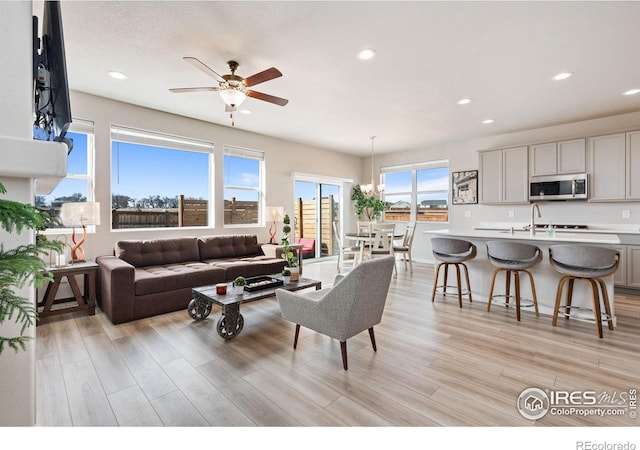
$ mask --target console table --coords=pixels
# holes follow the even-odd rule
[[[88,311],[90,316],[95,314],[96,294],[96,288],[95,283],[98,264],[94,262],[81,262],[62,267],[50,267],[46,270],[53,275],[53,280],[47,283],[45,292],[42,301],[37,301],[38,318],[41,318],[78,311]],[[74,296],[69,298],[56,299],[57,292],[64,277],[67,280]],[[84,276],[84,294],[81,293],[76,276]],[[60,306],[54,308],[54,305]]]

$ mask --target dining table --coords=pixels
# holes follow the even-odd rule
[[[362,261],[364,254],[364,249],[367,243],[371,243],[375,236],[374,232],[370,233],[358,232],[345,232],[345,238],[357,242],[357,244],[360,248],[360,261]],[[404,233],[398,232],[392,232],[393,240],[398,240],[404,238]],[[393,249],[393,244],[390,248]]]

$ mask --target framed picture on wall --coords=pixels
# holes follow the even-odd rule
[[[452,172],[452,201],[453,205],[468,204],[478,204],[478,170],[471,170],[469,171]]]

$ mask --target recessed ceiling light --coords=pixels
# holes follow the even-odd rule
[[[557,81],[564,80],[572,76],[574,74],[571,72],[564,72],[556,74],[553,78],[553,80]]]
[[[473,100],[469,98],[463,98],[458,101],[457,104],[461,105],[465,105],[470,103]]]
[[[640,89],[631,89],[624,92],[623,95],[634,95],[640,93]]]
[[[490,124],[494,122],[494,119],[485,119],[487,120],[483,120],[482,123],[485,124]]]
[[[373,59],[376,55],[376,51],[372,49],[364,49],[359,52],[358,51],[357,57],[361,60],[368,60]]]
[[[108,74],[111,77],[115,79],[122,80],[127,79],[127,76],[123,73],[116,71],[109,71]]]
[[[250,115],[252,112],[250,110],[246,109],[241,109],[243,110],[238,111],[242,114],[246,115]]]

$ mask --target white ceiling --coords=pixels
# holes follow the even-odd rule
[[[69,83],[72,89],[228,126],[232,123],[217,92],[174,94],[168,88],[216,85],[214,81],[182,59],[183,55],[196,57],[221,74],[228,73],[226,62],[232,58],[241,64],[236,74],[246,77],[275,65],[284,76],[256,86],[256,90],[291,100],[285,108],[250,98],[241,106],[252,111],[252,115],[236,115],[236,128],[366,156],[370,151],[370,135],[376,135],[376,153],[425,148],[437,144],[535,128],[640,110],[640,95],[622,96],[622,91],[640,87],[640,2],[587,1],[581,2],[335,1],[240,2],[204,1],[62,1]],[[362,62],[355,55],[366,46],[377,51],[376,59]],[[551,81],[552,75],[564,71],[574,72],[574,76],[562,82]],[[126,73],[129,79],[121,82],[106,76],[111,69]],[[455,103],[465,96],[474,100],[464,107]],[[34,14],[41,15],[42,2],[34,1]],[[489,117],[496,120],[491,126],[480,123]]]

